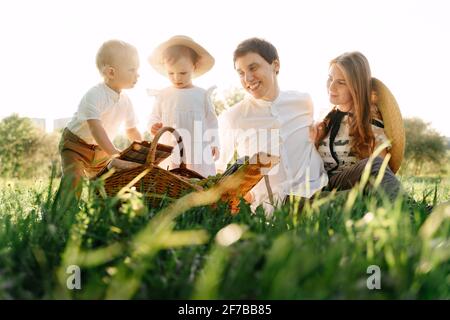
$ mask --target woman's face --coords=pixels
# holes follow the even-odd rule
[[[329,75],[327,83],[327,87],[329,98],[330,103],[339,107],[339,110],[344,111],[350,111],[353,105],[353,100],[346,80],[345,79],[344,74],[340,68],[337,64],[332,64],[329,70]]]

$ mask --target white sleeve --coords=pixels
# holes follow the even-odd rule
[[[314,121],[314,106],[313,101],[310,94],[306,93],[301,95],[300,99],[296,100],[295,104],[298,108],[299,113],[301,118],[300,117],[300,121],[299,126],[303,127],[312,125]]]
[[[233,129],[230,123],[229,116],[229,112],[225,111],[219,116],[218,121],[219,130],[220,148],[220,156],[216,163],[216,168],[219,170],[225,171],[228,163],[233,159],[235,148],[235,134]]]
[[[138,122],[134,111],[133,105],[129,97],[127,97],[127,102],[128,100],[127,107],[126,118],[125,125],[126,129],[134,128],[136,127]]]
[[[207,134],[207,139],[212,138],[211,146],[216,147],[220,147],[220,142],[219,144],[220,139],[218,129],[218,121],[214,107],[211,97],[212,92],[217,87],[213,87],[208,89],[206,93],[205,114],[205,130]]]
[[[90,90],[85,94],[80,103],[78,108],[77,115],[79,120],[82,121],[94,119],[100,120],[101,114],[105,106],[105,99],[95,90]]]
[[[310,95],[308,94],[307,104],[307,108],[309,112],[310,117],[310,121],[313,122],[314,116],[314,106],[313,101]]]

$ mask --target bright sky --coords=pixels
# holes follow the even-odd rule
[[[329,60],[346,51],[359,50],[368,57],[373,75],[386,83],[396,97],[404,117],[418,116],[429,122],[441,133],[450,136],[448,121],[450,106],[448,95],[450,83],[449,43],[450,21],[450,3],[445,0],[379,0],[375,1],[353,0],[219,0],[125,0],[54,0],[6,0],[0,2],[0,39],[2,43],[0,54],[0,87],[2,91],[0,118],[15,112],[23,116],[46,118],[50,120],[70,116],[76,111],[79,101],[86,91],[101,80],[95,66],[95,55],[99,46],[106,40],[116,38],[130,42],[138,48],[141,58],[140,78],[136,87],[128,92],[134,103],[142,128],[151,110],[152,100],[146,96],[146,88],[164,88],[169,82],[153,70],[146,60],[153,48],[173,35],[182,34],[192,37],[207,49],[216,58],[216,66],[209,72],[193,83],[206,88],[216,84],[220,92],[240,84],[232,63],[232,52],[240,41],[253,36],[263,37],[273,43],[278,49],[281,61],[280,84],[282,90],[292,89],[309,92],[315,104],[316,118],[329,108],[325,87]]]

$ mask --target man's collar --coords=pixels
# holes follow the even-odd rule
[[[279,89],[277,95],[274,100],[270,100],[258,99],[254,98],[253,96],[249,94],[251,100],[252,100],[258,105],[263,107],[264,106],[269,107],[276,103],[279,99],[281,95],[281,91]]]

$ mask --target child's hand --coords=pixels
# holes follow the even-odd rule
[[[123,160],[116,158],[114,158],[108,165],[108,169],[110,169],[113,167],[117,169],[119,171],[123,170],[132,169],[141,166],[141,164],[129,161]]]
[[[162,128],[163,124],[161,123],[156,123],[152,125],[151,129],[151,133],[152,135],[156,135],[158,131]]]
[[[215,161],[219,159],[220,154],[219,149],[218,147],[214,146],[215,147],[211,147],[212,151],[213,160]]]

